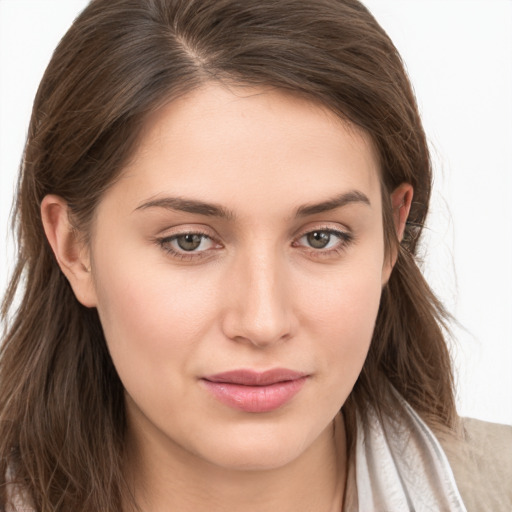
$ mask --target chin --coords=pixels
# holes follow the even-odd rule
[[[212,463],[227,470],[250,471],[258,471],[273,470],[287,466],[306,453],[311,445],[320,440],[322,430],[328,429],[308,429],[305,425],[301,425],[298,429],[296,424],[291,428],[284,428],[276,422],[268,429],[269,425],[251,425],[251,428],[237,428],[225,431],[222,436],[213,435],[209,437],[207,445],[203,445],[201,452],[202,458],[208,460]]]
[[[266,471],[275,470],[289,465],[301,455],[301,447],[297,446],[283,446],[277,447],[273,445],[262,446],[248,441],[246,446],[237,447],[231,446],[221,453],[218,452],[211,454],[209,458],[214,464],[227,470],[236,471]]]

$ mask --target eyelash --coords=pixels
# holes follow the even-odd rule
[[[188,236],[199,236],[218,244],[218,242],[206,233],[198,231],[187,231],[185,232],[179,233],[156,239],[157,244],[167,253],[178,260],[187,261],[199,260],[209,256],[205,253],[209,251],[206,250],[199,252],[192,251],[188,252],[183,250],[183,252],[177,250],[172,247],[171,243],[181,237]]]
[[[342,254],[354,242],[354,236],[350,233],[328,227],[317,227],[319,228],[312,229],[302,233],[299,237],[296,238],[297,241],[313,233],[324,233],[338,238],[339,242],[333,247],[329,249],[317,249],[310,247],[305,247],[306,250],[312,255],[317,258],[327,258]],[[297,242],[293,242],[292,246],[296,247]]]
[[[338,230],[328,227],[320,227],[318,228],[309,230],[299,235],[292,244],[293,247],[300,247],[298,241],[307,236],[313,233],[324,233],[328,235],[337,237],[339,240],[335,247],[325,250],[321,248],[317,249],[310,247],[303,247],[307,252],[314,257],[319,258],[327,258],[342,254],[354,241],[354,236],[344,231]],[[181,237],[188,236],[198,236],[212,241],[212,243],[220,245],[220,243],[206,233],[198,231],[187,231],[160,238],[155,239],[156,243],[167,253],[171,255],[172,257],[182,261],[198,261],[209,256],[208,252],[215,249],[207,249],[199,252],[191,251],[190,252],[177,250],[170,245],[174,241]]]

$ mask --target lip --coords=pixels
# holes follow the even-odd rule
[[[290,401],[302,388],[309,376],[304,373],[282,368],[276,368],[264,372],[242,369],[230,371],[204,377],[200,379],[208,391],[221,402],[233,408],[247,412],[256,413],[269,412],[280,408]]]

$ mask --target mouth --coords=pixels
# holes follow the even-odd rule
[[[200,380],[211,394],[222,403],[228,406],[245,412],[256,413],[269,412],[280,408],[290,401],[302,388],[306,382],[308,374],[287,369],[279,368],[261,372],[243,369],[225,372],[205,377]]]

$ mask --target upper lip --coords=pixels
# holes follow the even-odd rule
[[[261,372],[247,369],[239,369],[220,373],[204,377],[205,380],[216,383],[226,383],[253,386],[262,386],[271,385],[280,382],[290,381],[300,379],[307,376],[305,372],[300,372],[284,368],[276,368]]]

